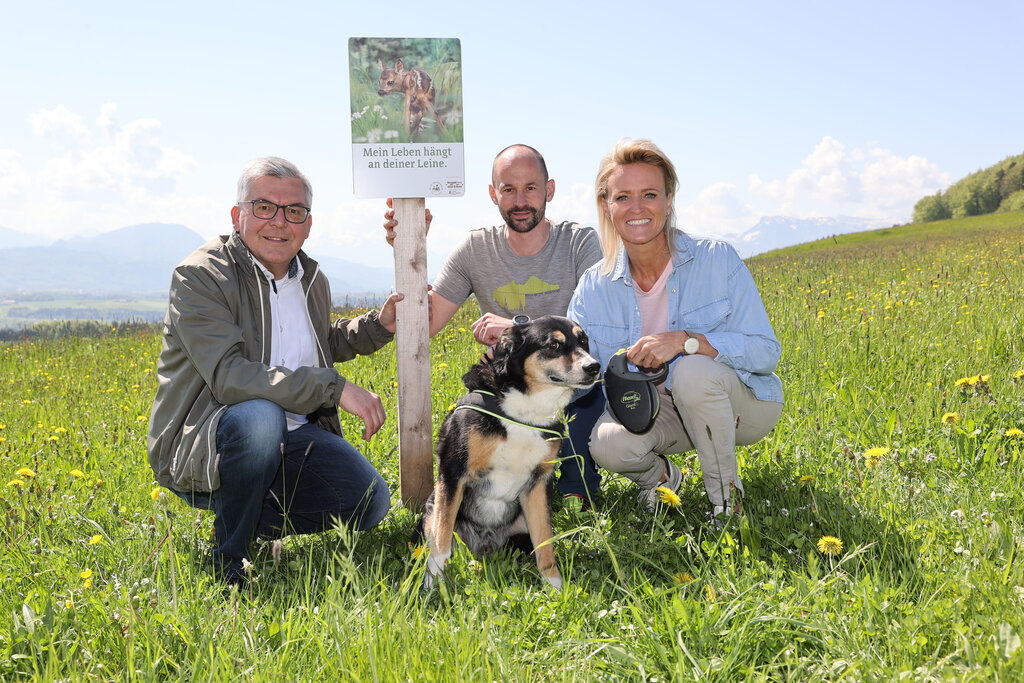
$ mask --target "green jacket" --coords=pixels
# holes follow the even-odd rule
[[[310,415],[310,421],[338,435],[342,434],[337,405],[346,380],[332,365],[375,351],[394,338],[378,321],[376,311],[330,323],[330,286],[315,261],[299,251],[308,312],[318,349],[319,367],[303,367],[293,370],[270,365],[272,327],[269,302],[270,284],[237,233],[213,239],[186,258],[173,272],[157,373],[158,387],[149,423],[148,456],[158,484],[180,491],[210,492],[220,487],[215,435],[220,417],[228,406],[256,398],[268,399],[290,412]]]

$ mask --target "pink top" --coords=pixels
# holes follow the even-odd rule
[[[668,331],[668,304],[666,284],[673,265],[670,259],[663,272],[648,292],[644,292],[634,281],[633,286],[637,296],[637,302],[641,315],[641,336],[645,336]]]

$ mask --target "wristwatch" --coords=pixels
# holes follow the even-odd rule
[[[700,346],[700,342],[691,332],[687,331],[688,338],[684,343],[683,349],[685,354],[690,355],[696,354],[699,350]]]
[[[518,326],[525,325],[531,322],[530,316],[523,314],[518,314],[512,318],[514,325]]]

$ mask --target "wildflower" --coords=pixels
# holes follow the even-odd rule
[[[83,580],[87,580],[91,578],[93,574],[92,570],[89,568],[87,568],[81,572],[80,571],[80,576]]]
[[[91,578],[86,578],[83,582],[83,587],[85,588],[89,588],[91,587],[93,582]]]
[[[714,588],[708,583],[705,587],[705,598],[707,602],[711,603],[715,603],[717,599],[717,594]]]
[[[1024,433],[1021,429],[1017,428],[1010,428],[1005,431],[1005,436],[1010,437],[1021,437]]]
[[[1019,380],[1024,379],[1024,369],[1019,369],[1013,373],[1012,378],[1015,380]]]
[[[817,543],[817,547],[820,552],[831,557],[837,556],[842,552],[843,544],[839,538],[832,536],[822,536]]]
[[[103,538],[101,534],[96,534],[91,537],[89,541],[89,545],[96,545],[102,542]]]
[[[680,573],[676,573],[673,577],[674,581],[679,584],[689,583],[695,581],[695,577],[688,572],[682,572]]]
[[[880,463],[883,456],[887,455],[890,451],[889,447],[880,446],[869,448],[864,452],[865,466],[872,470],[874,468]]]
[[[161,491],[159,487],[156,487],[151,490],[150,495],[151,500],[156,501],[160,498]]]
[[[70,609],[74,608],[74,603],[72,599],[67,599],[65,602],[65,608]]]
[[[248,559],[243,557],[242,560],[242,568],[245,573],[249,574],[255,571],[255,567]]]
[[[964,516],[963,509],[958,508],[951,511],[951,517],[959,521],[963,520]]]
[[[448,367],[448,364],[445,362],[440,362],[437,367],[440,369],[444,369]]]
[[[21,467],[15,472],[19,477],[30,478],[35,477],[36,473],[31,469],[27,467]]]
[[[7,484],[8,487],[13,487],[20,488],[24,486],[25,482],[23,480],[15,478],[9,481]]]
[[[971,376],[969,377],[962,377],[957,379],[954,383],[956,387],[961,388],[969,387],[974,385],[977,381],[977,376]]]
[[[97,478],[94,485],[97,487],[101,486],[104,482],[105,481],[101,478]]]
[[[81,478],[85,476],[83,471],[79,469],[73,469],[70,473],[73,477],[77,478]]]
[[[677,494],[669,488],[664,486],[660,486],[656,488],[659,500],[670,507],[677,507],[681,504],[681,500]]]
[[[427,547],[423,544],[419,544],[411,548],[411,552],[413,559],[420,559],[427,551]]]
[[[942,424],[947,425],[956,424],[959,418],[958,413],[954,412],[947,412],[942,415],[941,420]]]
[[[816,482],[816,478],[811,475],[804,475],[800,477],[799,483],[808,486],[812,486]]]

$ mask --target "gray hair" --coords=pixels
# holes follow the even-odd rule
[[[312,187],[305,175],[301,173],[295,165],[279,157],[262,157],[250,161],[243,170],[238,182],[237,203],[247,201],[252,182],[261,177],[268,176],[279,178],[295,178],[300,180],[304,185],[307,203],[311,206],[312,200]]]

